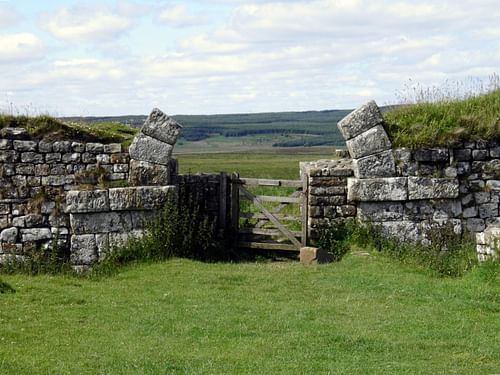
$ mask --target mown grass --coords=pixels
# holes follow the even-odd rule
[[[450,146],[454,145],[461,141],[482,139],[489,140],[500,136],[500,89],[481,95],[460,100],[449,98],[441,98],[436,102],[429,102],[423,101],[413,104],[399,106],[384,115],[388,132],[394,146],[415,149],[423,147]]]
[[[500,342],[497,337],[500,327],[500,283],[487,280],[479,268],[460,279],[437,278],[428,273],[373,254],[365,257],[347,255],[342,262],[323,266],[306,267],[296,263],[209,264],[177,259],[155,264],[132,265],[113,277],[97,280],[84,278],[43,276],[30,278],[19,275],[3,277],[17,292],[0,296],[0,374],[92,374],[101,373],[124,374],[396,374],[435,373],[478,374],[498,373],[500,369]]]
[[[120,142],[126,145],[130,144],[134,136],[138,130],[119,123],[103,123],[89,124],[73,122],[74,123],[66,123],[47,115],[33,116],[17,116],[0,114],[0,128],[13,127],[15,128],[20,127],[27,129],[28,133],[34,138],[53,140],[68,140],[85,141],[108,142]]]

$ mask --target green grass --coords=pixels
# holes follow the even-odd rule
[[[461,100],[443,99],[437,102],[421,102],[414,104],[401,106],[384,114],[388,132],[393,142],[394,146],[415,149],[422,147],[451,146],[461,141],[483,139],[489,140],[500,136],[500,89],[489,93]]]
[[[238,172],[241,177],[254,178],[289,179],[299,179],[299,162],[304,161],[314,161],[320,159],[331,159],[335,158],[333,148],[325,147],[327,148],[303,148],[279,150],[255,153],[226,153],[184,154],[176,155],[179,162],[180,173],[185,174],[202,172],[205,173],[216,173],[224,171],[229,173]]]
[[[500,342],[497,337],[500,327],[500,282],[484,278],[480,268],[459,279],[437,278],[425,272],[376,255],[360,257],[348,254],[341,263],[307,267],[294,262],[231,264],[209,264],[177,259],[157,264],[129,266],[116,276],[99,280],[57,277],[2,276],[17,292],[12,294],[0,294],[0,374],[323,374],[491,374],[500,372]]]
[[[138,130],[119,123],[112,123],[108,122],[104,123],[89,124],[78,122],[66,123],[47,115],[35,116],[17,116],[0,114],[0,128],[11,127],[19,127],[26,128],[29,134],[34,138],[44,138],[50,140],[69,140],[84,141],[107,142],[120,142],[126,145],[130,144],[134,136]]]

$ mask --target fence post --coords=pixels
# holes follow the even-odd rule
[[[220,181],[219,212],[219,225],[220,229],[222,229],[224,233],[226,233],[227,223],[227,174],[224,172],[220,172]]]
[[[308,240],[308,211],[309,183],[309,179],[307,174],[303,171],[301,175],[303,187],[302,188],[302,202],[301,206],[302,216],[302,236],[301,243],[303,247],[307,246]]]
[[[231,228],[232,230],[234,247],[237,248],[238,244],[239,220],[239,177],[238,173],[234,172],[231,177]]]

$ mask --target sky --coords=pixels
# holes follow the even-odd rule
[[[0,112],[32,115],[46,113],[57,116],[92,116],[146,114],[155,106],[170,114],[205,114],[317,110],[354,108],[372,99],[381,105],[394,104],[404,90],[415,85],[428,86],[441,85],[445,82],[478,79],[487,80],[490,75],[500,72],[500,8],[497,0],[288,0],[284,1],[252,0],[118,1],[0,0]]]

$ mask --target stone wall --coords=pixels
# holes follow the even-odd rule
[[[69,191],[66,198],[66,211],[69,215],[71,228],[70,239],[70,245],[71,263],[76,270],[85,269],[100,260],[110,249],[124,244],[129,238],[141,236],[147,222],[152,219],[158,210],[162,208],[169,199],[176,199],[178,189],[174,186],[145,186],[140,187],[112,188],[103,190],[81,191]]]
[[[451,148],[432,148],[413,151],[406,149],[393,149],[383,125],[383,118],[378,107],[373,101],[354,111],[337,124],[346,141],[347,147],[352,159],[309,164],[305,170],[309,180],[309,224],[313,239],[318,236],[318,231],[331,221],[341,218],[339,203],[346,202],[349,212],[355,214],[359,221],[370,222],[379,227],[385,236],[405,241],[426,242],[431,240],[432,234],[447,229],[458,235],[467,231],[480,234],[489,226],[494,226],[499,224],[500,180],[500,140],[462,142]],[[335,197],[330,199],[328,190],[315,188],[316,180],[340,174],[347,175],[348,169],[352,177],[337,180],[339,189],[335,190]],[[491,255],[492,251],[483,250],[483,254]],[[320,208],[315,207],[314,201],[322,204]],[[342,185],[346,194],[340,195]],[[478,235],[482,242],[488,242]]]
[[[3,128],[0,134],[0,261],[7,255],[11,254],[21,256],[41,247],[49,248],[57,237],[60,246],[68,246],[69,224],[69,217],[65,212],[65,196],[68,191],[82,186],[86,188],[107,183],[123,183],[127,181],[129,169],[129,157],[119,143],[106,144],[65,141],[48,141],[31,139],[24,128]]]

